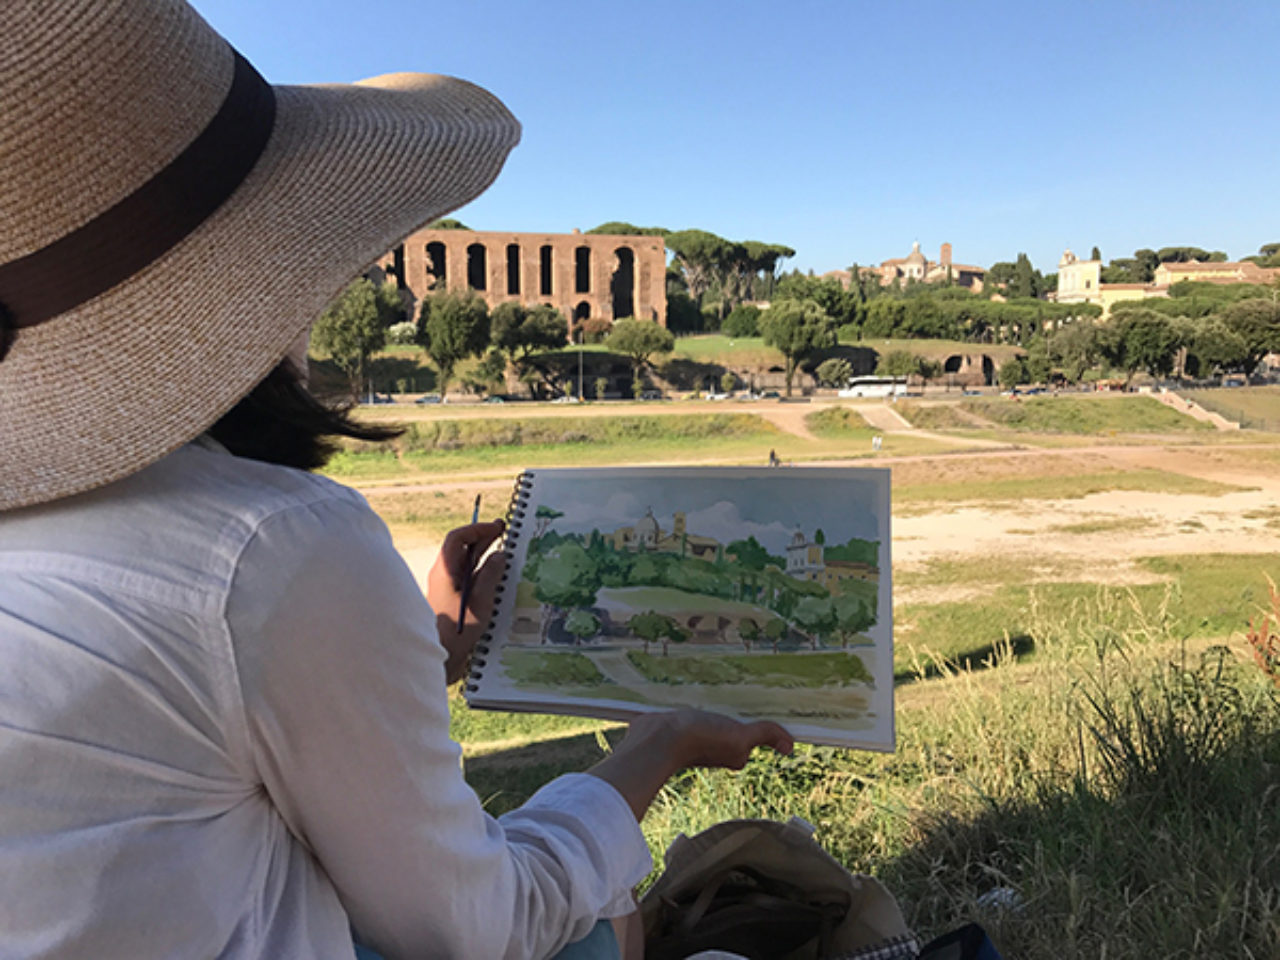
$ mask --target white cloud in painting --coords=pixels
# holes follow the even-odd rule
[[[687,529],[692,534],[714,538],[724,544],[753,535],[771,554],[782,556],[795,530],[780,522],[764,524],[744,519],[735,503],[727,501],[720,501],[703,509],[693,511],[687,514]],[[670,524],[669,519],[662,518],[664,528]]]
[[[565,517],[556,521],[555,528],[563,532],[586,533],[595,528],[608,533],[621,526],[629,526],[645,515],[646,508],[635,495],[627,492],[616,492],[605,502],[582,501],[559,506]]]

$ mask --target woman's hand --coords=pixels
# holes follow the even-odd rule
[[[676,766],[676,771],[690,767],[720,767],[737,770],[744,767],[754,747],[767,746],[780,753],[791,754],[794,747],[794,740],[780,724],[768,721],[743,722],[710,712],[686,708],[676,711],[643,716],[633,721],[620,749],[626,747],[627,740],[635,738],[643,744],[642,749],[653,749],[648,745],[655,742],[666,745]]]
[[[633,720],[626,736],[612,754],[589,771],[614,786],[628,803],[639,821],[665,781],[678,772],[690,766],[718,767],[741,769],[755,747],[766,746],[780,753],[790,754],[794,746],[793,738],[779,724],[767,721],[743,722],[716,714],[692,709],[683,709],[674,712],[644,715]]]
[[[490,620],[494,604],[495,592],[506,566],[505,556],[500,552],[492,554],[472,575],[461,632],[458,621],[464,583],[475,562],[502,534],[505,526],[501,520],[464,526],[450,531],[428,576],[427,599],[436,615],[439,637],[447,652],[446,671],[447,682],[452,683],[463,677],[472,651]]]

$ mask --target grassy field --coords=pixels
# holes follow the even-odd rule
[[[473,416],[457,419],[422,416],[407,422],[404,436],[384,444],[351,442],[324,469],[331,476],[353,482],[388,480],[408,481],[513,474],[523,468],[560,465],[591,466],[656,463],[718,463],[763,465],[772,449],[783,462],[803,462],[871,456],[873,431],[855,412],[841,408],[831,410],[817,439],[786,431],[761,415],[735,412],[675,413],[666,408],[659,414],[645,414],[639,404],[632,415],[625,407],[612,416],[586,415]],[[885,436],[880,456],[896,456],[929,453],[950,448],[934,440],[905,433]],[[384,408],[375,408],[371,419],[387,419]]]
[[[1158,618],[1115,626],[1112,600],[1086,600],[1070,621],[1046,616],[1030,625],[1039,642],[1035,660],[1021,662],[1000,644],[984,662],[900,689],[897,752],[889,757],[801,746],[793,758],[758,755],[741,773],[690,771],[666,786],[643,823],[657,863],[670,840],[729,818],[801,816],[816,826],[821,843],[850,868],[879,876],[898,897],[909,922],[924,938],[973,919],[985,925],[1006,957],[1082,960],[1214,955],[1272,957],[1280,947],[1280,822],[1275,797],[1280,755],[1280,701],[1258,671],[1217,649],[1189,646]],[[494,750],[467,742],[467,778],[494,812],[512,808],[557,771],[582,768],[600,758],[618,732],[601,723],[584,729],[557,717],[545,740]],[[997,887],[1012,890],[1013,910],[980,899]],[[515,716],[526,729],[537,720]]]
[[[982,502],[1014,503],[1027,500],[1077,499],[1091,494],[1114,490],[1216,495],[1243,488],[1232,485],[1156,469],[1103,469],[1098,471],[1038,476],[1030,475],[958,480],[939,480],[915,483],[894,484],[895,505],[911,509],[915,512],[944,503],[952,504]]]
[[[1280,576],[1280,555],[1203,555],[1142,558],[1136,565],[1156,582],[1106,588],[1095,581],[1072,580],[1072,571],[1055,572],[1051,566],[1030,564],[1024,559],[933,563],[923,570],[898,575],[898,586],[932,589],[944,594],[949,588],[964,587],[964,600],[938,603],[916,602],[895,608],[896,669],[900,677],[910,676],[923,662],[935,666],[940,659],[966,663],[979,663],[1008,638],[1020,655],[1033,655],[1037,647],[1033,624],[1076,618],[1082,609],[1104,602],[1116,631],[1134,628],[1137,623],[1158,620],[1181,638],[1218,638],[1243,630],[1266,597],[1266,575]]]
[[[1064,517],[1011,537],[1018,552],[940,557],[895,570],[898,749],[888,756],[803,746],[792,759],[758,755],[741,773],[691,771],[666,786],[642,825],[657,860],[673,837],[734,817],[804,817],[818,827],[821,843],[849,867],[877,875],[897,894],[909,922],[925,938],[972,919],[985,925],[1006,957],[1080,960],[1207,956],[1280,957],[1280,693],[1249,659],[1241,633],[1267,600],[1266,574],[1280,577],[1280,553],[1112,557],[1096,541],[1140,532],[1141,517],[1101,514]],[[1155,426],[1133,398],[1082,398],[1116,407],[1037,420],[1037,427],[992,429],[1000,440],[1044,437],[1079,449],[892,460],[895,510],[942,514],[961,502],[1033,510],[1035,502],[1111,490],[1218,495],[1243,488],[1178,472],[1270,475],[1280,463],[1280,450],[1222,447],[1236,436]],[[522,424],[517,439],[508,415],[474,428],[423,427],[401,454],[356,449],[350,462],[372,471],[401,470],[400,478],[450,480],[511,456],[523,466],[533,454],[562,465],[569,458],[645,455],[694,462],[709,451],[755,463],[773,445],[785,459],[861,451],[873,432],[850,406],[805,419],[817,441],[782,431],[762,418],[739,422],[741,436],[717,437],[704,422],[686,423],[688,440],[611,425],[588,441],[547,443],[538,430],[576,431],[588,417],[560,416],[555,426]],[[578,718],[473,711],[452,700],[452,734],[462,743],[468,780],[490,812],[511,810],[557,773],[588,768],[622,733],[617,725]],[[474,491],[444,489],[371,491],[371,501],[395,531],[443,530],[465,519]],[[1165,456],[1169,470],[1123,465],[1114,452],[1128,430],[1157,431],[1195,446]],[[1033,536],[1096,538],[1090,553],[1044,556],[1028,551]],[[654,653],[641,663],[681,687],[690,665]],[[1280,525],[1280,510],[1255,497],[1250,519]],[[590,661],[568,667],[579,684],[600,682]],[[1007,908],[980,899],[992,889],[1008,889]],[[770,669],[769,656],[739,657],[751,669]],[[776,693],[790,697],[797,678],[779,677]],[[1077,398],[1044,398],[1061,412]],[[664,415],[671,424],[714,414]],[[824,692],[817,687],[793,691],[800,698]],[[739,683],[738,671],[710,678]],[[1158,443],[1150,434],[1123,443]],[[886,446],[910,437],[887,434]]]
[[[906,400],[898,402],[895,406],[896,412],[917,428],[936,430],[972,430],[978,425],[974,418],[965,416],[958,409],[958,405],[954,403],[925,402]]]
[[[1218,389],[1179,391],[1179,395],[1190,399],[1206,409],[1217,413],[1248,428],[1275,432],[1280,430],[1280,386],[1262,386]]]
[[[1118,433],[1155,433],[1212,431],[1212,426],[1179,413],[1148,397],[1087,397],[1061,396],[1019,399],[969,398],[961,402],[961,408],[1010,430],[1091,435]]]

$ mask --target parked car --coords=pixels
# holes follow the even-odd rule
[[[554,404],[574,404],[582,402],[578,397],[571,394],[563,394],[552,399],[550,402]]]
[[[442,397],[438,394],[427,394],[417,398],[414,402],[417,404],[438,404],[443,402]]]
[[[486,397],[483,402],[489,404],[502,404],[508,401],[503,396],[497,395],[491,395]]]
[[[642,391],[641,396],[641,400],[662,400],[663,396],[660,390],[654,389],[650,389]]]
[[[781,394],[775,390],[770,390],[759,394],[759,399],[781,399]]]

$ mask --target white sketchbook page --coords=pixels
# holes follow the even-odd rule
[[[509,579],[495,616],[493,636],[467,694],[472,706],[618,717],[688,705],[734,715],[776,719],[802,740],[891,751],[894,742],[889,470],[859,468],[639,468],[635,469],[532,470]]]

